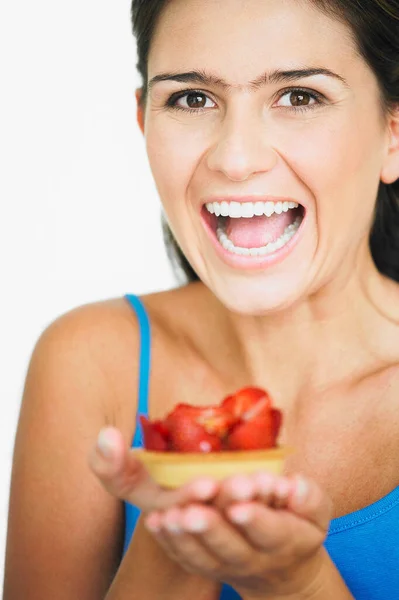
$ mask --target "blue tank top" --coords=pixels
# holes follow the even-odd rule
[[[399,486],[390,493],[371,505],[344,516],[331,520],[327,537],[324,545],[356,600],[399,600]],[[150,322],[146,310],[138,297],[126,294],[126,298],[136,312],[140,329],[141,343],[138,400],[138,414],[148,415],[148,392],[150,372],[151,346]],[[124,554],[132,537],[140,512],[135,506],[125,502],[125,531]],[[230,586],[224,585],[219,600],[240,600],[239,596]],[[142,447],[141,429],[137,423],[135,435],[131,447]]]

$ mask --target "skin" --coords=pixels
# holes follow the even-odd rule
[[[356,53],[345,26],[329,19],[303,2],[251,1],[208,2],[206,12],[201,2],[177,1],[168,4],[152,43],[148,66],[149,79],[162,72],[185,72],[197,68],[217,74],[233,86],[245,86],[267,70],[321,65],[341,75],[348,83],[348,88],[338,80],[320,75],[293,83],[324,94],[327,98],[325,104],[307,112],[289,112],[290,96],[280,94],[286,85],[269,85],[253,93],[234,88],[230,94],[215,86],[204,90],[209,98],[202,113],[192,114],[164,108],[165,102],[172,93],[187,88],[202,89],[201,85],[187,85],[169,81],[157,83],[150,92],[144,122],[147,151],[153,175],[166,213],[179,243],[202,280],[227,309],[246,317],[242,320],[231,314],[232,324],[244,338],[258,330],[256,348],[271,324],[279,326],[295,308],[290,328],[303,324],[303,312],[307,310],[309,323],[334,318],[337,313],[337,299],[340,305],[359,295],[375,269],[370,263],[366,239],[370,228],[379,180],[392,183],[397,177],[397,157],[388,151],[397,145],[397,122],[395,126],[395,139],[390,142],[390,129],[382,119],[376,78]],[[300,248],[276,268],[251,274],[230,269],[218,260],[204,233],[200,220],[199,209],[208,195],[258,194],[290,197],[305,205],[308,212],[307,234]],[[181,99],[179,105],[187,107],[187,99]]]
[[[144,133],[152,172],[173,233],[203,282],[217,300],[222,322],[239,348],[254,381],[263,381],[265,354],[275,379],[281,382],[285,356],[301,367],[290,373],[289,386],[284,392],[286,409],[299,407],[298,390],[303,390],[305,377],[315,386],[326,383],[326,363],[336,355],[337,346],[348,347],[350,359],[333,373],[336,379],[365,366],[369,357],[361,348],[363,342],[370,351],[370,327],[381,328],[381,315],[389,320],[394,305],[386,304],[387,292],[392,296],[392,283],[379,274],[371,258],[368,241],[379,182],[392,183],[399,175],[399,129],[397,115],[383,115],[376,78],[359,55],[345,26],[322,15],[304,2],[250,1],[209,2],[205,12],[201,2],[174,1],[168,4],[153,39],[148,66],[149,79],[163,72],[184,72],[200,68],[225,79],[233,87],[230,92],[217,85],[183,84],[169,80],[156,83],[150,91],[145,111],[139,108],[138,121]],[[276,490],[265,497],[258,477],[231,479],[216,488],[213,507],[197,505],[151,511],[145,524],[166,552],[189,571],[232,584],[245,597],[261,597],[273,593],[304,593],[317,578],[326,559],[321,549],[333,511],[327,494],[313,483],[318,495],[316,512],[303,510],[299,520],[295,510],[296,480],[283,477],[267,484]],[[307,207],[307,225],[302,243],[280,266],[255,272],[235,271],[218,260],[200,221],[200,209],[207,195],[266,194],[290,197]],[[251,92],[241,88],[267,70],[301,67],[327,67],[346,81],[320,74],[292,83],[324,95],[324,101],[311,110],[289,112],[290,96],[278,83]],[[165,106],[172,93],[183,89],[202,90],[204,107],[196,113],[178,111]],[[294,584],[290,589],[270,581],[276,565]],[[283,569],[280,532],[290,559]],[[109,474],[107,484],[112,494],[121,495]],[[239,504],[243,493],[247,501],[261,500],[265,503]],[[187,96],[178,101],[179,106],[187,107]],[[276,504],[286,512],[271,513]],[[245,515],[245,524],[233,519]],[[245,542],[232,523],[245,534]],[[305,578],[301,567],[306,556]]]
[[[111,494],[139,507],[146,516],[145,525],[168,556],[187,571],[211,581],[229,583],[246,600],[278,596],[282,598],[313,598],[321,587],[343,599],[352,598],[328,556],[321,546],[326,536],[332,512],[331,500],[316,483],[299,476],[283,477],[261,472],[248,476],[235,476],[219,482],[206,478],[197,479],[174,491],[160,489],[124,443],[119,431],[113,427],[102,430],[97,446],[90,456],[91,467]],[[109,599],[118,598],[118,591],[113,595]]]
[[[83,307],[59,319],[42,336],[33,355],[25,387],[14,455],[4,595],[5,600],[65,598],[120,600],[129,597],[161,599],[165,590],[177,600],[204,594],[204,600],[217,600],[221,580],[230,582],[246,600],[267,598],[340,600],[352,598],[322,547],[330,519],[368,505],[399,485],[397,402],[399,395],[399,285],[381,275],[372,262],[367,242],[379,180],[390,183],[399,178],[399,121],[396,112],[382,116],[375,77],[356,52],[345,26],[324,16],[299,0],[210,0],[205,3],[192,0],[171,0],[160,20],[149,56],[149,79],[162,72],[207,69],[234,85],[246,85],[266,70],[307,65],[328,68],[346,79],[348,87],[333,79],[321,77],[268,86],[253,92],[236,88],[229,94],[220,87],[162,82],[154,86],[144,110],[138,108],[138,121],[144,133],[152,172],[172,230],[202,281],[182,288],[144,297],[154,333],[149,415],[161,418],[177,403],[209,404],[248,384],[266,388],[285,416],[280,442],[298,449],[287,462],[283,477],[268,479],[265,473],[221,483],[202,479],[172,493],[158,488],[129,450],[136,408],[139,334],[131,309],[120,299]],[[288,258],[275,268],[251,274],[232,270],[218,259],[201,225],[200,206],[208,194],[249,194],[289,195],[307,206],[307,227],[302,241]],[[168,110],[163,106],[171,93],[184,88],[202,89],[209,99],[202,115]],[[308,112],[287,112],[288,86],[317,90],[328,98],[326,105]],[[123,529],[121,499],[138,505],[145,515],[120,566]],[[250,510],[247,523],[233,521],[242,509]],[[298,473],[308,488],[300,503]],[[103,427],[99,446],[92,447],[97,433]],[[367,453],[358,454],[367,435]]]
[[[158,73],[190,71],[196,67],[215,73],[231,84],[244,86],[266,70],[305,65],[326,67],[345,78],[348,88],[333,78],[317,76],[289,84],[302,86],[326,95],[326,104],[308,112],[293,114],[280,105],[289,103],[289,96],[282,97],[282,84],[266,87],[254,93],[234,89],[229,95],[220,88],[205,89],[208,98],[204,112],[193,115],[163,107],[171,93],[187,88],[202,90],[201,86],[162,81],[154,86],[143,115],[139,109],[138,121],[143,125],[150,164],[162,202],[175,236],[204,283],[218,302],[213,301],[221,338],[228,339],[253,381],[284,382],[281,391],[286,406],[293,406],[304,383],[311,380],[313,388],[326,383],[326,365],[334,361],[338,347],[348,348],[348,358],[333,372],[337,381],[352,372],[365,357],[364,348],[370,349],[371,327],[378,341],[388,319],[397,319],[397,286],[378,272],[370,256],[368,238],[379,180],[391,184],[399,175],[399,124],[397,116],[382,118],[376,78],[357,54],[345,26],[311,9],[306,2],[245,2],[233,0],[228,5],[210,1],[205,12],[200,2],[177,1],[169,3],[154,37],[148,64],[149,80]],[[199,213],[204,198],[211,194],[270,194],[293,197],[307,206],[307,230],[299,247],[280,266],[254,274],[230,269],[219,261],[204,232]],[[286,356],[298,367],[286,377]],[[268,355],[269,370],[265,375],[264,355]],[[178,102],[186,107],[187,98]],[[195,55],[186,49],[195,48]]]

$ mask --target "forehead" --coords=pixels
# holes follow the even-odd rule
[[[267,68],[326,62],[337,68],[344,62],[353,62],[357,57],[356,48],[349,28],[344,24],[325,15],[306,0],[169,0],[159,20],[152,42],[148,65],[149,73],[171,69],[197,66],[214,68],[221,67],[233,83],[239,84]]]

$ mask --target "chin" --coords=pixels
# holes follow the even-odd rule
[[[218,299],[229,311],[245,316],[270,316],[291,309],[304,298],[305,292],[303,281],[297,276],[282,275],[271,278],[267,276],[243,280],[243,278],[227,278],[214,280],[210,279],[207,285]]]

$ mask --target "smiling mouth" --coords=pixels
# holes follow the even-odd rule
[[[305,216],[305,208],[296,202],[292,201],[284,202],[232,202],[210,203],[203,206],[202,215],[208,226],[222,247],[227,251],[236,255],[249,256],[266,256],[274,253],[285,246],[296,234]]]

